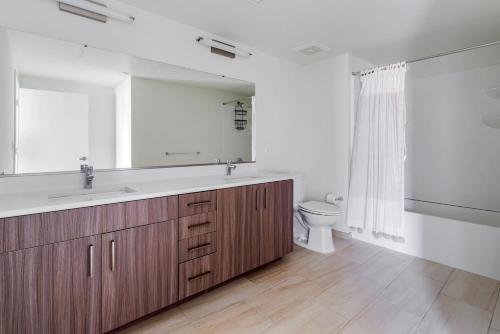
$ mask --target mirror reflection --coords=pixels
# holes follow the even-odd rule
[[[252,83],[84,46],[11,30],[0,29],[0,174],[38,173],[80,170],[80,164],[93,165],[95,169],[138,168],[216,163],[228,161],[245,162],[253,160],[252,143],[255,139],[252,133],[254,115],[255,87]]]

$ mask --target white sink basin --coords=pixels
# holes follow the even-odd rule
[[[121,187],[102,187],[91,189],[79,190],[72,190],[64,192],[54,193],[49,195],[47,199],[51,202],[60,201],[90,201],[98,199],[103,199],[130,194],[137,191],[129,187]]]
[[[240,176],[234,175],[236,176],[228,176],[224,178],[226,182],[235,182],[248,181],[256,179],[263,177],[258,175],[252,175]]]

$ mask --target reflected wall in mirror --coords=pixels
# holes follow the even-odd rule
[[[246,162],[254,160],[252,147],[256,137],[252,133],[255,110],[255,87],[252,83],[130,56],[21,32],[0,28],[0,174],[8,175],[13,174],[72,171],[79,170],[80,164],[87,163],[97,169],[138,168],[217,163],[227,161]]]

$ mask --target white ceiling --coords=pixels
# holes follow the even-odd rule
[[[151,0],[120,0],[132,5],[199,28],[226,38],[303,64],[312,62],[337,54],[348,52],[375,63],[383,63],[412,58],[500,39],[500,0],[263,0],[259,5],[253,0],[172,0],[165,1]],[[311,56],[300,55],[294,49],[315,40],[329,47],[329,51]]]

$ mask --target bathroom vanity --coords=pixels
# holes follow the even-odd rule
[[[115,203],[113,198],[106,200],[107,204],[93,205],[87,201],[48,205],[35,209],[39,213],[11,216],[4,214],[0,221],[0,333],[102,333],[110,331],[151,313],[168,307],[251,270],[282,257],[292,251],[293,179],[281,176],[267,179],[250,179],[240,182],[212,185],[210,190],[186,193],[180,186],[167,196],[140,193],[141,200],[128,200],[123,196]],[[27,213],[34,210],[26,207]]]
[[[229,175],[238,165],[238,172],[255,161],[255,84],[219,74],[212,74],[80,44],[0,27],[0,44],[10,46],[0,48],[0,56],[7,60],[0,65],[7,83],[0,93],[11,98],[0,110],[0,116],[13,122],[0,122],[0,133],[5,133],[0,144],[0,317],[0,334],[23,333],[102,333],[111,331],[151,313],[168,307],[292,252],[293,183],[291,175]],[[189,179],[183,173],[188,166],[199,168]],[[221,172],[225,164],[227,176],[199,176]],[[184,167],[166,172],[165,167]]]

